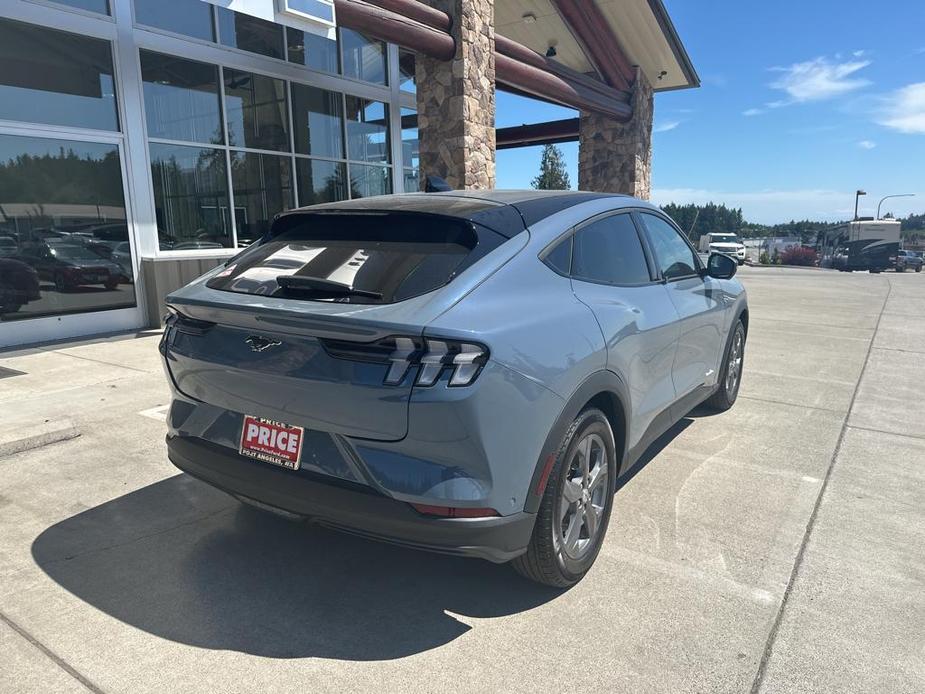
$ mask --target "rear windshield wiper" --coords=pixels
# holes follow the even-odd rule
[[[375,299],[382,299],[382,294],[378,292],[353,288],[346,284],[318,277],[299,275],[282,275],[277,277],[276,281],[280,288],[286,292],[294,292],[305,293],[324,298],[331,298],[353,296]]]

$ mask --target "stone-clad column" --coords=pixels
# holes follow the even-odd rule
[[[652,87],[638,68],[632,100],[633,116],[629,122],[621,123],[608,116],[595,113],[581,112],[580,117],[579,150],[579,190],[622,193],[646,200],[650,197],[651,185],[651,165],[652,149],[651,144],[654,104]]]
[[[494,0],[430,0],[429,4],[448,13],[453,21],[451,32],[456,42],[456,55],[452,61],[440,61],[420,54],[416,55],[416,73],[419,140],[420,179],[423,185],[427,174],[443,177],[454,189],[485,189],[495,187],[495,81],[494,48]]]

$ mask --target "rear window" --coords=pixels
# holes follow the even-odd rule
[[[307,300],[318,300],[354,303],[393,303],[426,293],[445,285],[466,268],[507,239],[486,228],[465,220],[428,214],[383,212],[379,213],[315,213],[286,216],[278,222],[270,238],[249,248],[206,284],[211,288],[241,293]]]

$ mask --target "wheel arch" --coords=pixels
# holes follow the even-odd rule
[[[570,425],[582,410],[590,406],[597,407],[605,414],[613,431],[618,457],[618,471],[622,472],[627,454],[628,430],[630,419],[628,388],[622,379],[614,372],[607,370],[601,370],[588,377],[575,391],[567,401],[546,438],[539,458],[536,462],[525,504],[525,511],[535,513],[539,507],[561,441]]]

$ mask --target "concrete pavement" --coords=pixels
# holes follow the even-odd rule
[[[0,380],[0,432],[76,428],[81,436],[0,458],[0,692],[91,691],[120,692],[225,691],[450,691],[805,692],[920,692],[925,690],[925,317],[925,276],[913,274],[868,275],[757,267],[740,270],[752,304],[746,368],[739,402],[725,415],[692,414],[661,440],[646,463],[620,485],[609,535],[595,569],[579,584],[565,593],[532,586],[504,567],[401,549],[265,516],[172,469],[163,448],[163,412],[168,396],[156,351],[157,335],[115,338],[0,355],[0,365],[26,373]]]

